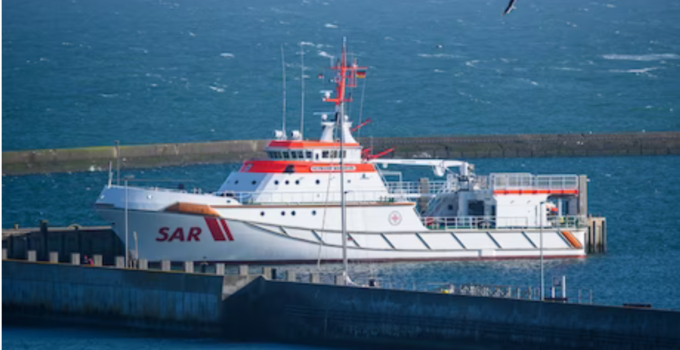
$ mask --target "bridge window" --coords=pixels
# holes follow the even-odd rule
[[[312,159],[312,151],[306,151],[306,158],[308,159]]]
[[[297,159],[297,152],[293,151],[291,153],[292,159]]]
[[[298,159],[304,159],[304,153],[305,152],[301,151],[296,152],[298,153]]]
[[[326,159],[329,158],[329,151],[322,151],[322,158]]]
[[[289,155],[288,152],[282,152],[282,158],[285,159],[289,159]]]

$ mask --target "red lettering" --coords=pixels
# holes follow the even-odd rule
[[[192,241],[192,238],[196,240],[194,241],[200,241],[199,236],[201,233],[201,228],[199,227],[191,227],[188,233],[187,240],[188,241]]]
[[[156,241],[162,242],[167,240],[168,239],[168,235],[169,227],[162,227],[161,229],[160,227],[158,234],[159,232],[160,237],[158,237],[157,236]]]
[[[180,241],[184,241],[184,235],[183,230],[180,226],[179,228],[177,228],[169,239],[168,242],[170,242],[176,239],[177,239]]]

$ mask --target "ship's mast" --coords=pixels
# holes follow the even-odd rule
[[[356,87],[356,74],[357,70],[365,70],[367,67],[358,67],[356,64],[348,65],[346,47],[346,38],[343,38],[342,55],[339,63],[331,68],[338,71],[336,97],[323,99],[327,102],[332,102],[336,104],[336,126],[340,132],[340,144],[339,148],[340,166],[340,181],[341,203],[341,222],[342,238],[343,260],[343,274],[346,283],[349,281],[347,247],[348,236],[346,228],[346,209],[344,171],[344,149],[345,137],[344,133],[345,119],[344,104],[352,100],[345,97],[346,87]]]
[[[300,131],[300,135],[303,139],[304,135],[304,105],[305,93],[304,88],[305,90],[304,83],[304,47],[301,41],[300,45],[301,55],[301,110]]]
[[[341,184],[340,188],[341,192],[341,217],[342,225],[341,223],[343,250],[343,276],[346,284],[349,276],[348,273],[347,240],[348,239],[346,229],[346,206],[344,184],[344,114],[344,99],[341,99],[339,106],[339,118],[338,118],[340,126],[340,180]],[[341,79],[343,82],[341,85],[341,96],[344,96],[344,92],[345,84],[344,84],[346,64],[346,38],[343,38],[343,42],[341,64]]]
[[[283,45],[281,45],[282,68],[282,72],[283,92],[283,97],[282,120],[282,129],[284,140],[287,138],[286,129],[286,83],[285,66],[285,62]]]

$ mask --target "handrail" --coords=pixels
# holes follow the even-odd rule
[[[481,216],[462,216],[458,217],[422,217],[421,220],[425,227],[436,230],[447,229],[473,229],[486,228],[490,229],[503,228],[528,229],[539,229],[540,225],[528,225],[529,218],[525,217],[503,217]],[[561,216],[548,218],[545,228],[582,228],[587,226],[587,218],[584,216]]]

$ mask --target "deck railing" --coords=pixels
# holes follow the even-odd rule
[[[578,175],[535,175],[527,173],[493,173],[488,176],[493,190],[520,189],[562,190],[571,190],[578,189]]]
[[[425,217],[421,218],[423,225],[428,228],[437,230],[450,229],[476,229],[485,228],[489,229],[504,228],[529,229],[538,229],[539,225],[529,226],[529,218],[525,217],[501,217],[479,216],[463,216],[461,217]],[[587,220],[585,216],[562,216],[558,217],[550,217],[545,223],[544,228],[582,228],[587,226]]]

